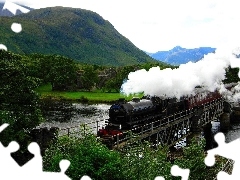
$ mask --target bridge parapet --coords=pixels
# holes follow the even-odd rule
[[[191,117],[192,124],[191,128],[191,132],[196,133],[198,133],[202,131],[203,127],[212,121],[215,120],[219,119],[222,113],[223,115],[224,111],[224,102],[223,98],[219,98],[219,99],[213,101],[209,103],[204,104],[194,111],[194,114],[192,118]]]

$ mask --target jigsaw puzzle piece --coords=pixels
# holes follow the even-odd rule
[[[1,160],[0,165],[1,175],[3,178],[5,174],[7,177],[11,177],[13,171],[15,173],[20,172],[20,167],[14,159],[12,158],[11,153],[18,151],[19,147],[19,144],[17,142],[13,141],[6,147],[4,147],[0,141],[0,158]]]
[[[204,161],[206,165],[211,167],[212,166],[215,164],[215,154],[210,152],[209,151],[207,155],[204,160]]]
[[[227,173],[223,171],[220,171],[217,176],[217,180],[233,180],[235,179],[231,179],[233,178]]]
[[[58,173],[54,172],[56,173],[50,172],[44,172],[43,171],[44,175],[45,178],[43,179],[47,180],[49,179],[50,180],[54,179],[63,180],[70,180],[70,179],[65,173],[69,166],[70,166],[70,162],[67,160],[61,160],[59,164],[60,170],[62,170]]]
[[[6,177],[6,175],[9,179],[13,179],[14,175],[16,173],[20,171],[20,167],[14,159],[12,158],[11,153],[13,153],[19,150],[19,145],[17,142],[13,141],[12,142],[11,141],[7,147],[4,147],[1,142],[0,143],[0,171],[1,177]],[[0,126],[0,133],[6,128],[10,125],[6,123],[5,123]],[[11,172],[16,172],[14,173]]]
[[[219,133],[215,135],[214,138],[217,143],[218,143],[218,147],[207,151],[208,154],[207,155],[204,160],[205,164],[208,166],[213,166],[215,163],[215,156],[219,154],[221,151],[220,147],[221,148],[225,148],[227,144],[225,142],[225,137],[223,133]]]
[[[61,180],[71,180],[66,174],[59,172],[43,172],[37,177],[42,177],[39,179],[50,180],[54,180],[52,179],[56,180],[54,179]],[[33,179],[36,178],[35,176]]]
[[[23,169],[25,170],[21,172],[21,177],[25,177],[20,179],[29,180],[38,179],[51,180],[55,179],[60,180],[71,180],[65,173],[68,168],[70,164],[71,163],[67,160],[63,160],[59,162],[60,170],[62,171],[58,172],[51,172],[35,171],[36,172],[30,171],[33,169],[28,167],[30,166],[26,166],[25,168],[29,168],[29,171],[26,170],[28,169]],[[33,148],[34,152],[37,152],[34,150],[36,150],[34,146]],[[34,169],[34,164],[32,164],[33,166]]]
[[[225,143],[225,135],[222,133],[217,133],[214,138],[217,143],[218,143],[218,147],[210,150],[206,152],[212,156],[213,154],[217,155],[230,159],[234,160],[239,159],[238,151],[240,148],[240,140],[238,139],[235,140],[231,142],[227,143]]]
[[[184,180],[188,180],[189,175],[190,171],[189,169],[183,169],[178,167],[180,166],[174,165],[171,167],[171,174],[174,176],[181,176],[182,178],[180,179]]]
[[[1,125],[0,128],[0,133],[6,128],[10,125],[6,123],[5,123]]]
[[[233,175],[234,174],[230,175],[227,173],[223,171],[220,171],[217,176],[217,180],[239,180],[239,176]]]
[[[215,164],[215,157],[216,155],[221,156],[228,159],[234,160],[233,168],[232,170],[232,174],[230,175],[222,171],[223,172],[219,172],[218,176],[219,178],[217,179],[239,179],[240,175],[240,170],[239,172],[240,166],[240,158],[239,154],[240,144],[240,139],[237,139],[231,142],[227,143],[225,143],[225,137],[223,133],[219,133],[215,135],[215,139],[218,144],[218,147],[210,150],[209,149],[208,154],[205,159],[205,163],[207,166],[211,166]]]
[[[42,158],[40,149],[39,145],[35,142],[31,142],[33,143],[30,143],[28,147],[28,151],[34,155],[34,157],[25,164],[22,167],[22,171],[25,171],[30,172],[34,174],[39,173],[37,172],[42,172],[43,170]]]
[[[31,173],[32,174],[22,173],[20,177],[22,178],[20,179],[29,180],[37,179],[52,180],[71,180],[68,176],[63,173],[55,172],[39,172],[35,174]]]
[[[43,168],[42,159],[40,148],[38,144],[34,142],[30,143],[28,147],[29,152],[33,154],[35,158],[33,158],[24,165],[21,168],[16,161],[12,158],[11,153],[13,153],[19,150],[19,145],[17,142],[13,141],[6,147],[4,147],[0,141],[0,176],[3,177],[7,177],[7,179],[21,179],[28,180],[39,179],[50,180],[54,179],[63,180],[71,180],[65,173],[70,164],[71,163],[67,160],[62,160],[59,164],[61,171],[62,172],[43,172]],[[0,132],[1,132],[10,124],[4,124],[0,126]],[[87,180],[91,180],[90,178]]]
[[[90,177],[85,175],[85,176],[82,177],[81,180],[92,180]]]
[[[61,160],[59,164],[61,171],[61,173],[65,173],[68,168],[70,165],[70,161],[66,160]]]
[[[157,176],[154,180],[165,180],[165,178],[161,176]]]

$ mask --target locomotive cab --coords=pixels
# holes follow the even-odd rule
[[[111,122],[113,124],[119,125],[126,122],[126,117],[127,113],[124,106],[126,104],[124,99],[119,99],[119,101],[118,101],[110,107],[109,112],[109,122]]]

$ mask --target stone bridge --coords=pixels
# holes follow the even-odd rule
[[[123,132],[123,137],[118,135],[114,136],[109,136],[101,140],[108,145],[111,149],[121,149],[134,143],[138,141],[147,140],[153,143],[158,145],[169,146],[169,147],[173,146],[178,142],[187,137],[190,137],[200,133],[206,129],[211,129],[211,121],[220,121],[220,126],[222,131],[227,130],[230,125],[230,121],[231,105],[222,98],[220,98],[215,100],[208,103],[204,104],[197,109],[191,109],[184,111],[172,114],[173,115],[160,119],[154,121],[154,122],[140,126],[128,131]],[[96,135],[99,128],[105,125],[105,120],[104,120],[82,124],[79,126],[59,129],[59,135],[67,135],[69,136],[78,134],[79,136],[79,131],[83,133],[91,131]]]

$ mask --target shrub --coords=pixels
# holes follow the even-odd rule
[[[87,175],[94,179],[101,180],[112,179],[117,180],[124,179],[122,174],[121,163],[121,157],[119,153],[115,151],[111,151],[105,146],[98,142],[94,136],[88,134],[83,138],[65,137],[60,137],[57,142],[50,147],[45,153],[45,156],[43,157],[44,163],[44,169],[47,171],[59,171],[59,162],[63,159],[67,159],[72,163],[66,173],[68,176],[74,180],[79,180],[82,176]]]

